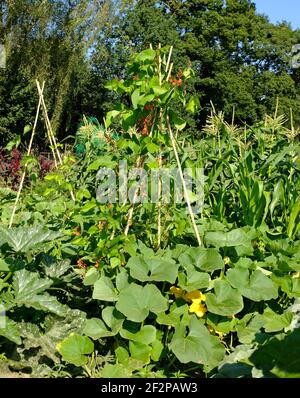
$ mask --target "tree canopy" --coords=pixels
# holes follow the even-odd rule
[[[163,1],[151,0],[101,0],[55,0],[0,0],[0,40],[5,46],[7,53],[7,68],[0,70],[0,137],[4,142],[16,133],[21,134],[25,125],[32,122],[37,102],[35,79],[46,80],[45,96],[54,129],[62,137],[73,134],[83,114],[97,117],[101,121],[105,114],[117,99],[104,88],[106,82],[114,77],[124,77],[127,60],[132,53],[147,47],[168,44],[174,46],[174,73],[191,64],[196,74],[187,87],[188,94],[193,93],[199,96],[201,109],[190,123],[195,132],[201,129],[213,104],[215,108],[224,112],[226,118],[230,119],[234,110],[236,122],[252,124],[259,120],[267,113],[273,113],[278,98],[280,112],[288,115],[293,109],[295,122],[300,123],[298,107],[300,96],[299,80],[300,70],[291,68],[291,48],[300,41],[300,30],[294,30],[286,23],[274,25],[264,16],[257,13],[255,1],[245,0],[167,0]]]

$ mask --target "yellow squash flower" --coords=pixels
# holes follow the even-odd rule
[[[192,302],[194,302],[194,300],[199,300],[203,302],[206,301],[206,296],[199,291],[200,290],[194,290],[196,291],[189,292],[184,295],[184,299],[187,301]]]
[[[184,293],[182,289],[180,288],[175,287],[177,286],[172,286],[170,289],[170,293],[174,295],[176,298],[180,298],[183,297]]]
[[[198,300],[194,300],[191,305],[190,304],[189,311],[190,313],[194,313],[200,318],[204,316],[207,311],[207,309],[205,305]]]

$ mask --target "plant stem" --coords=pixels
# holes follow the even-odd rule
[[[7,281],[12,275],[12,272],[9,272],[6,277],[2,280],[3,283]]]

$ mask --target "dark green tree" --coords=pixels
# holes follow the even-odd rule
[[[277,97],[279,97],[280,111],[288,114],[291,107],[294,110],[296,121],[300,122],[298,109],[299,95],[298,72],[290,68],[292,46],[300,41],[300,31],[293,31],[290,26],[284,23],[277,25],[270,23],[266,17],[257,13],[255,3],[249,0],[195,0],[191,1],[173,0],[158,1],[152,0],[139,0],[128,9],[126,17],[121,21],[116,32],[116,40],[124,46],[130,46],[131,51],[139,50],[151,43],[156,47],[158,43],[174,45],[174,58],[177,69],[191,61],[196,74],[195,85],[188,90],[196,91],[200,96],[202,109],[197,118],[198,126],[202,126],[210,110],[210,101],[218,109],[224,111],[227,118],[231,118],[234,108],[237,121],[251,124],[263,117],[265,113],[273,113]]]

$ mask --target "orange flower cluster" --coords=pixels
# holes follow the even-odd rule
[[[79,226],[77,227],[72,231],[72,235],[75,236],[80,236],[81,235],[80,231],[80,227]]]
[[[175,88],[175,86],[180,87],[183,85],[183,78],[182,80],[183,75],[182,71],[179,71],[177,75],[177,79],[171,76],[169,79],[169,81]]]
[[[149,130],[153,125],[153,121],[154,117],[152,113],[149,113],[142,121],[143,127],[141,131],[143,136],[148,136],[149,134]],[[146,104],[143,109],[150,112],[154,110],[154,105],[152,104]]]
[[[84,259],[79,259],[77,262],[77,267],[81,269],[87,269],[87,266],[83,260]]]

